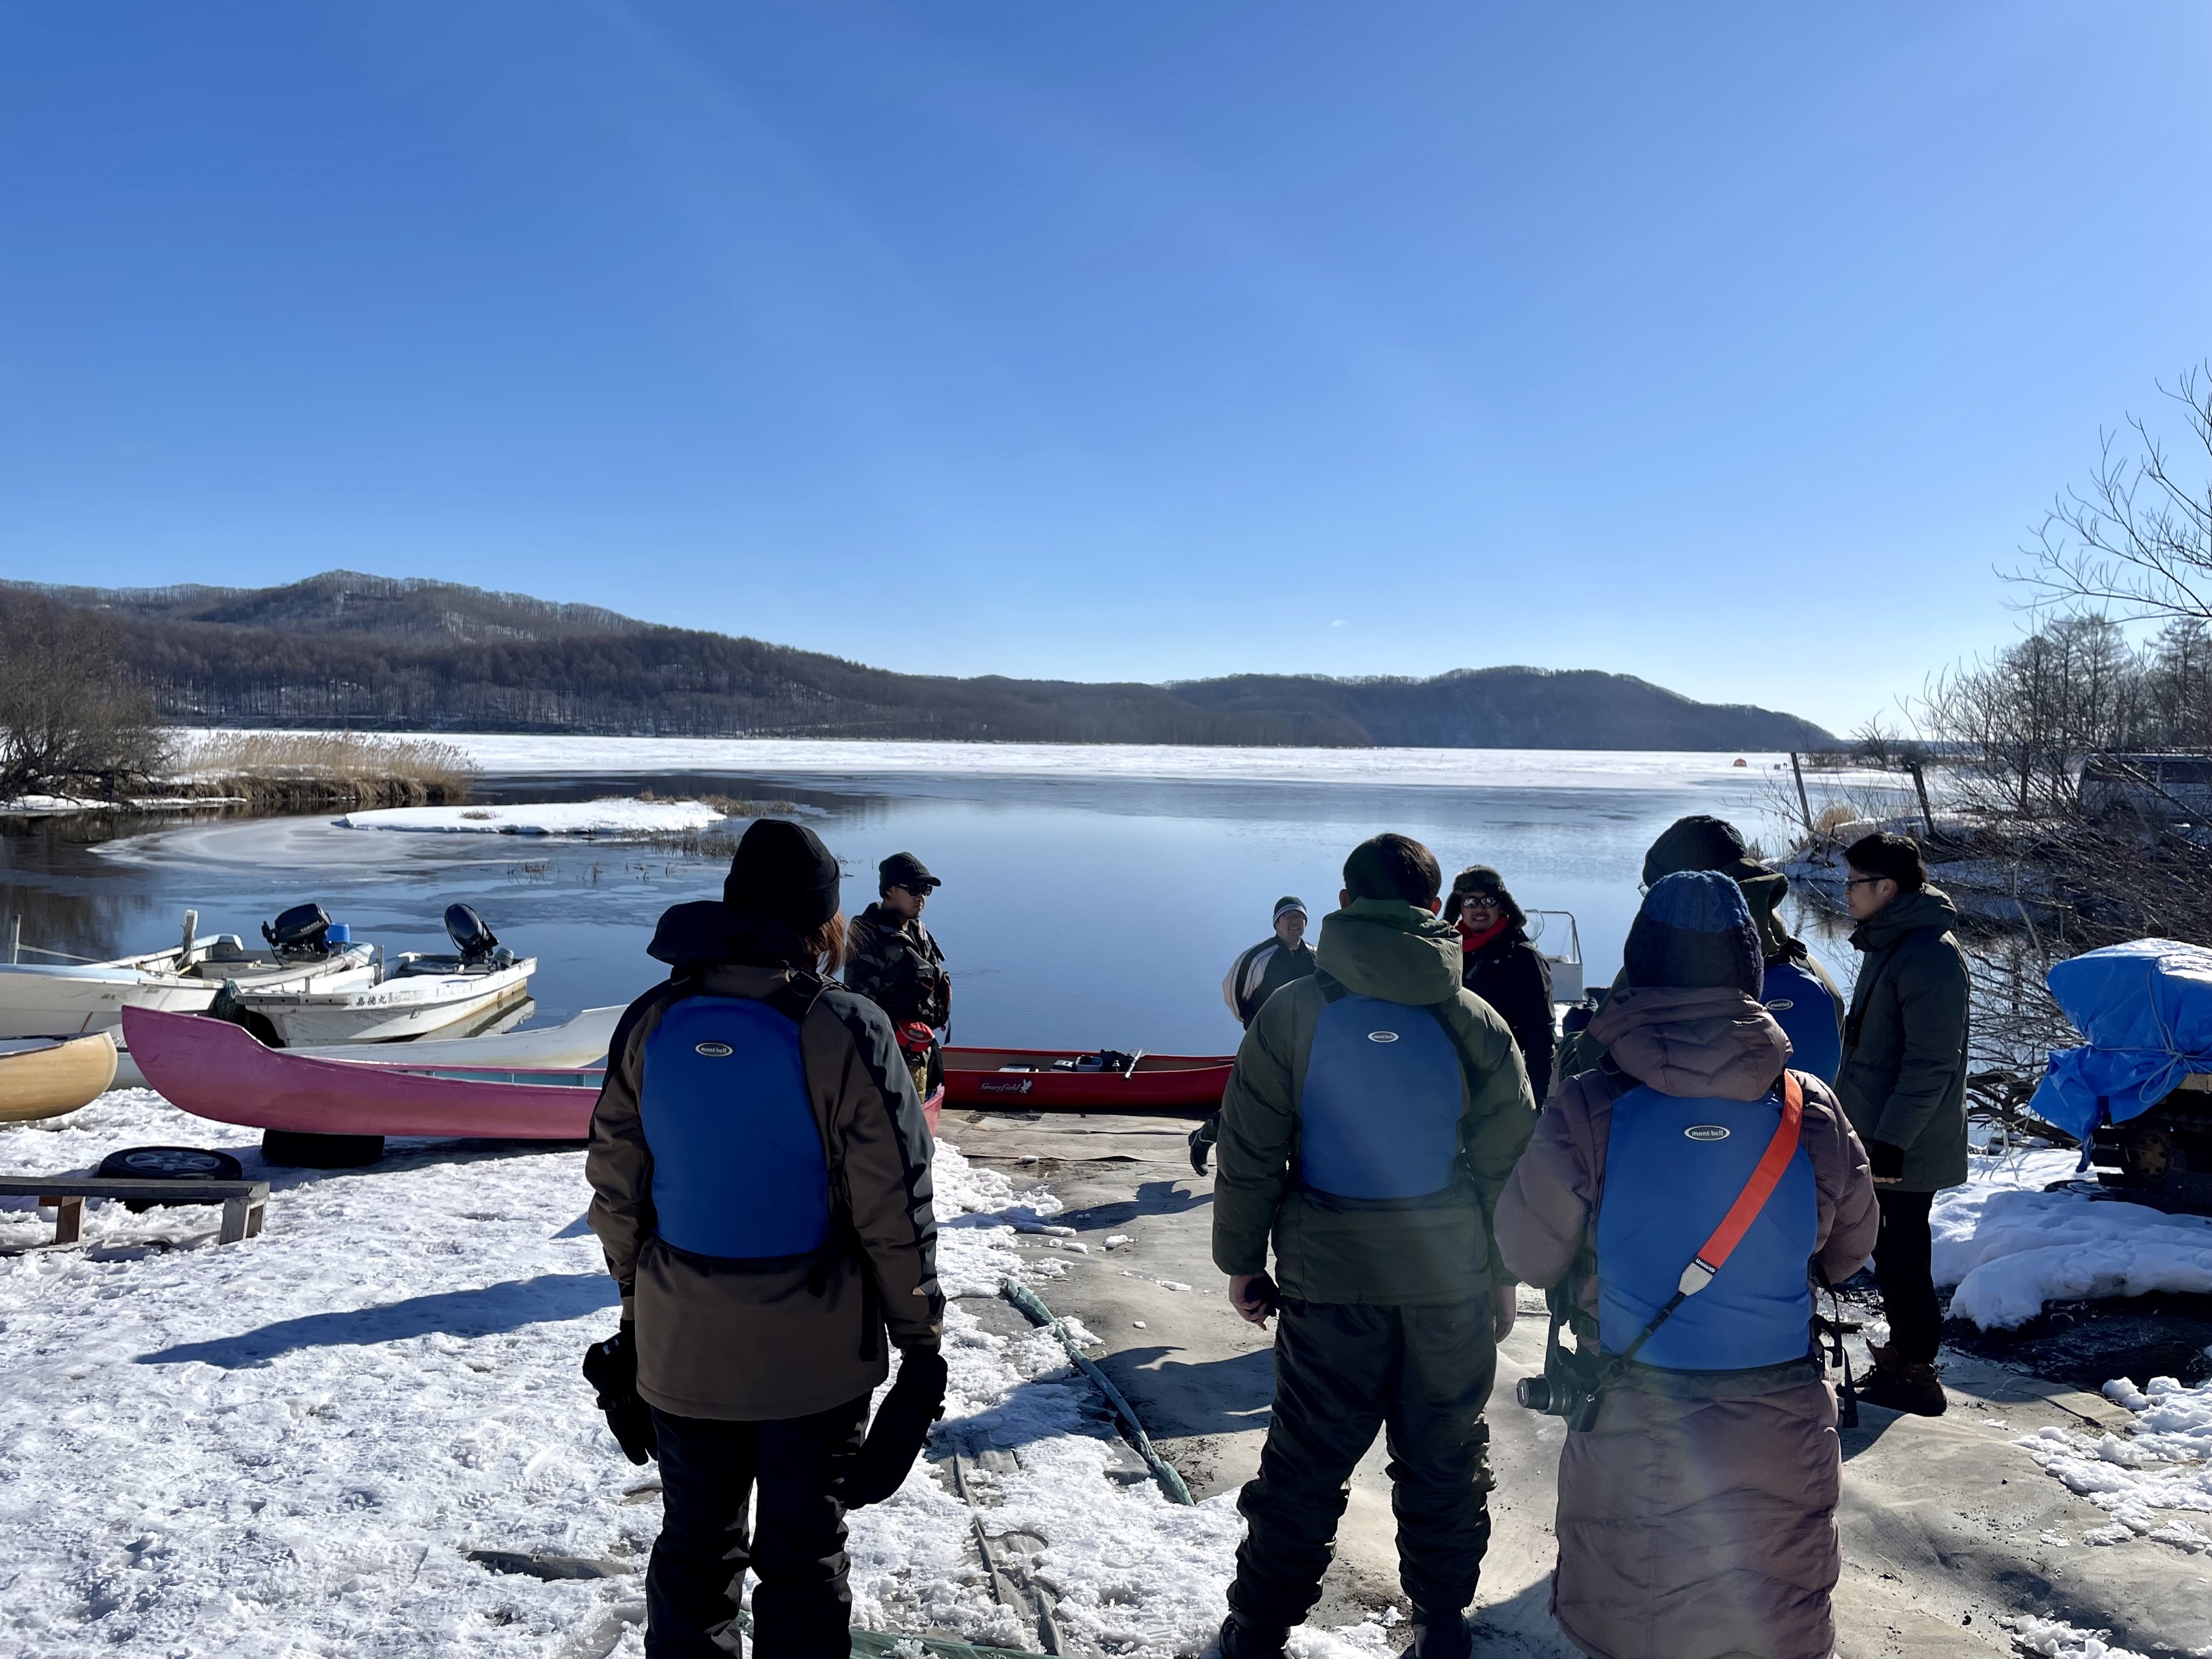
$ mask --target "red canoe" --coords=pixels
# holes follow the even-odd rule
[[[1218,1108],[1233,1068],[1233,1058],[947,1048],[942,1053],[946,1105],[1042,1111],[1177,1112],[1210,1111]]]
[[[586,1139],[605,1067],[530,1069],[409,1064],[404,1045],[374,1045],[358,1060],[323,1060],[269,1048],[240,1026],[204,1017],[126,1007],[123,1012],[125,1041],[151,1086],[179,1109],[207,1119],[252,1127],[325,1134],[580,1140]],[[924,1107],[934,1133],[941,1100],[934,1095]]]

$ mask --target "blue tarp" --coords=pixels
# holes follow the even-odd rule
[[[2083,1046],[2052,1053],[2029,1108],[2034,1114],[2084,1139],[2100,1119],[2122,1122],[2155,1105],[2191,1073],[2212,1072],[2212,949],[2166,939],[2146,939],[2094,951],[2057,964],[2048,972],[2048,986],[2069,1020],[2089,1041]]]

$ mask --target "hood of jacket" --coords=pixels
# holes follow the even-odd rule
[[[1926,885],[1916,892],[1899,895],[1881,910],[1857,925],[1850,936],[1850,942],[1863,953],[1883,950],[1914,930],[1931,926],[1948,929],[1955,925],[1959,915],[1952,901],[1939,889]]]
[[[1743,1101],[1757,1100],[1775,1085],[1790,1054],[1790,1041],[1760,1003],[1731,988],[1627,988],[1616,990],[1592,1019],[1588,1030],[1623,1073],[1664,1094],[1679,1097],[1707,1097]]]
[[[672,907],[660,916],[647,953],[655,959],[678,968],[722,963],[795,966],[812,969],[817,964],[797,933],[787,925],[760,914],[711,900],[686,902]]]
[[[1462,984],[1462,955],[1457,927],[1422,907],[1398,901],[1361,899],[1324,917],[1316,953],[1316,968],[1334,978],[1351,993],[1410,1006],[1429,1005],[1455,999]]]
[[[1764,953],[1770,964],[1794,955],[1798,948],[1778,912],[1790,888],[1788,878],[1779,872],[1747,861],[1741,866],[1724,872],[1733,876],[1743,894],[1759,937]]]

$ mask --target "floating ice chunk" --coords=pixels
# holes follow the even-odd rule
[[[698,800],[645,801],[626,798],[610,798],[587,802],[387,808],[349,812],[333,821],[340,828],[426,833],[592,836],[617,838],[704,829],[725,821],[721,811]]]

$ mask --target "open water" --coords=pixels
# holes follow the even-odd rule
[[[1369,834],[1396,829],[1428,842],[1449,872],[1478,860],[1498,867],[1524,908],[1573,914],[1592,987],[1609,981],[1635,905],[1643,852],[1659,830],[1686,812],[1717,812],[1778,851],[1771,757],[1608,755],[1479,751],[1220,751],[470,739],[487,770],[477,793],[489,801],[574,800],[650,791],[796,802],[842,860],[849,911],[874,896],[876,862],[896,849],[915,852],[945,883],[927,911],[955,975],[954,1040],[959,1043],[1208,1053],[1232,1050],[1239,1033],[1218,988],[1235,954],[1265,936],[1278,895],[1301,895],[1318,921],[1335,902],[1344,854]],[[476,906],[506,944],[538,959],[536,1025],[631,999],[663,973],[643,952],[655,917],[670,903],[718,894],[723,863],[679,846],[494,836],[418,835],[343,829],[318,817],[146,824],[104,841],[82,823],[0,836],[0,929],[20,915],[23,943],[98,958],[173,942],[185,907],[198,910],[200,930],[258,937],[259,924],[291,903],[311,899],[388,950],[443,948],[441,910],[456,899]],[[1822,917],[1798,913],[1806,934],[1847,983],[1853,954]],[[1561,949],[1565,919],[1547,921],[1545,949]]]

